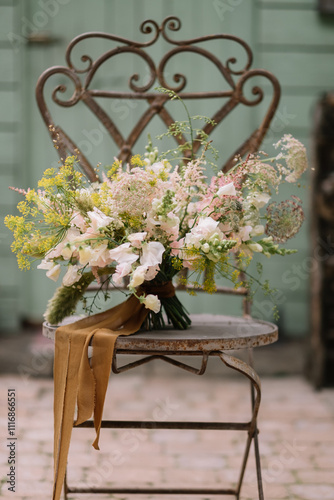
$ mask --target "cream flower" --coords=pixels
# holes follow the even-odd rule
[[[164,246],[159,242],[153,241],[155,242],[150,242],[142,245],[142,254],[140,258],[140,263],[144,266],[148,267],[152,266],[156,266],[157,264],[161,264],[163,254],[165,250]]]
[[[251,194],[249,198],[251,203],[257,208],[261,208],[267,204],[271,196],[266,193],[255,192]]]
[[[81,230],[83,232],[85,232],[87,228],[87,225],[84,219],[80,213],[79,212],[75,212],[72,217],[71,222],[71,224],[75,226]]]
[[[116,286],[121,286],[123,283],[123,277],[127,276],[131,271],[132,269],[131,263],[125,262],[127,263],[118,264],[115,272],[112,276],[113,281]]]
[[[108,226],[113,220],[112,218],[105,215],[105,214],[95,207],[94,206],[93,211],[86,212],[88,216],[91,221],[90,227],[88,230],[89,233],[99,234],[99,229]]]
[[[127,263],[134,263],[140,257],[133,250],[130,243],[124,243],[113,249],[109,251],[109,255],[112,260],[112,261],[116,261],[118,264]]]
[[[75,249],[75,247],[69,243],[67,243],[64,247],[61,252],[61,256],[66,260],[70,260],[70,259],[72,256],[73,252]]]
[[[145,266],[138,266],[133,273],[130,281],[129,286],[131,288],[135,288],[139,286],[143,283],[145,279],[145,275],[147,270],[147,267]]]
[[[157,296],[156,295],[148,294],[143,301],[145,308],[152,310],[154,313],[158,313],[159,312],[161,307],[161,303]]]
[[[58,277],[59,277],[61,268],[60,269],[60,264],[55,264],[53,261],[44,259],[37,267],[38,269],[42,269],[47,270],[46,276],[54,281],[57,281]]]
[[[219,189],[217,192],[217,196],[219,197],[224,195],[235,196],[236,196],[236,191],[233,182],[231,182],[227,184],[219,188]]]
[[[128,240],[130,241],[131,245],[137,248],[140,248],[142,244],[142,243],[147,235],[147,232],[136,232],[138,233],[133,233],[128,236]]]
[[[80,267],[76,265],[71,265],[71,263],[68,267],[67,271],[63,278],[62,283],[65,286],[70,286],[76,282],[81,278],[81,274],[78,274]]]
[[[145,279],[146,281],[150,281],[155,278],[159,271],[159,264],[155,265],[157,266],[150,266],[147,270],[145,274]]]
[[[79,247],[79,261],[82,266],[84,266],[88,264],[92,258],[93,254],[93,249],[88,244],[87,246],[83,246]]]
[[[265,229],[263,225],[256,225],[251,231],[251,233],[250,233],[252,237],[255,236],[259,236],[263,234],[264,234]]]
[[[248,244],[248,248],[254,252],[262,252],[263,250],[262,246],[260,244],[256,243],[253,242],[253,243]]]
[[[246,241],[250,239],[250,232],[251,234],[253,230],[252,226],[248,225],[246,225],[241,228],[239,232],[239,235],[242,241]]]
[[[56,258],[60,256],[66,257],[63,255],[64,249],[68,244],[74,241],[80,236],[80,232],[77,228],[71,227],[67,232],[67,233],[64,239],[51,251],[47,254],[47,258],[50,259]],[[65,253],[66,255],[66,250]]]
[[[223,235],[217,227],[219,223],[210,217],[206,217],[204,218],[200,218],[198,224],[194,227],[191,230],[185,237],[185,242],[186,246],[192,246],[196,248],[201,248],[201,240],[209,240],[216,232],[219,236]]]

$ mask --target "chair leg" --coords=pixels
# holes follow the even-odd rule
[[[240,500],[240,494],[252,441],[254,440],[255,457],[257,474],[257,482],[258,486],[259,500],[264,500],[263,491],[261,469],[259,449],[258,440],[257,419],[261,398],[261,387],[260,380],[252,365],[252,355],[250,351],[249,356],[249,360],[250,364],[245,363],[239,359],[221,352],[219,356],[225,365],[239,372],[244,375],[250,380],[251,386],[252,417],[245,450],[238,484],[236,492],[236,500]]]
[[[66,469],[64,481],[64,500],[68,500],[68,491],[67,474],[67,467]]]
[[[258,486],[259,500],[264,500],[263,486],[262,479],[261,463],[259,449],[258,434],[257,427],[254,436],[254,446],[255,458],[256,466],[257,482]]]

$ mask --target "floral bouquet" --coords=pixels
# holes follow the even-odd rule
[[[17,255],[19,269],[29,269],[32,260],[41,259],[38,269],[44,269],[49,278],[56,281],[65,267],[61,286],[49,302],[45,317],[52,324],[59,324],[64,317],[72,314],[81,298],[90,312],[85,293],[94,280],[105,294],[109,286],[122,288],[125,279],[128,293],[135,296],[149,311],[147,327],[162,328],[167,322],[179,329],[185,329],[191,323],[187,313],[176,296],[172,280],[179,273],[181,284],[191,284],[191,290],[202,289],[210,293],[216,290],[215,277],[229,278],[235,287],[249,286],[240,279],[241,270],[245,274],[254,253],[286,255],[295,251],[278,247],[298,232],[304,218],[300,200],[293,195],[288,201],[268,204],[273,192],[277,192],[281,182],[295,183],[307,167],[305,147],[290,135],[285,135],[275,146],[281,150],[275,158],[268,158],[264,154],[250,155],[244,160],[240,159],[227,174],[220,172],[208,182],[205,173],[205,150],[202,156],[174,167],[166,157],[160,157],[157,149],[150,143],[144,156],[134,155],[124,170],[118,159],[102,176],[102,182],[90,183],[76,170],[76,157],[68,157],[59,169],[49,168],[37,185],[39,189],[18,190],[26,198],[17,205],[21,216],[6,216],[5,223],[14,234],[12,249]]]

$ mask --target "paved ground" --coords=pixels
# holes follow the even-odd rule
[[[233,484],[237,477],[244,445],[245,436],[237,432],[124,430],[118,431],[103,430],[100,453],[90,447],[94,437],[91,430],[75,429],[73,433],[70,455],[69,484],[150,486],[163,485],[186,487],[204,486],[221,487]],[[263,398],[259,422],[265,496],[266,500],[334,500],[334,390],[330,388],[316,393],[301,376],[263,377]],[[51,378],[32,378],[30,373],[0,376],[1,396],[0,418],[1,426],[0,477],[3,483],[0,497],[24,500],[51,500],[52,470],[52,441],[53,437],[52,406],[53,393]],[[248,384],[239,378],[209,377],[196,377],[170,367],[170,376],[166,376],[165,368],[162,374],[155,368],[153,377],[142,371],[112,377],[109,387],[105,418],[137,418],[158,420],[195,419],[230,420],[248,412],[249,404]],[[17,469],[15,494],[7,490],[6,475],[9,471],[7,440],[7,410],[5,402],[7,389],[16,389],[17,411],[16,447]],[[253,454],[251,458],[240,500],[253,500],[257,499]],[[177,499],[170,495],[133,497],[122,495],[95,495],[95,500],[110,498],[122,500],[133,499]],[[222,498],[231,499],[235,497],[188,496],[185,500]],[[70,498],[91,499],[88,494]]]

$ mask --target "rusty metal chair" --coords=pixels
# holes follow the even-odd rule
[[[182,25],[177,17],[168,17],[159,25],[153,20],[146,21],[140,26],[141,33],[152,36],[148,42],[140,43],[110,34],[94,32],[83,34],[73,39],[66,50],[66,66],[51,67],[40,76],[36,89],[37,102],[52,139],[57,142],[59,157],[64,158],[69,154],[76,154],[82,169],[92,182],[98,178],[88,159],[61,126],[54,123],[45,99],[46,82],[52,75],[65,75],[74,86],[73,95],[68,99],[61,99],[58,94],[66,92],[65,84],[59,85],[53,90],[52,100],[60,106],[68,108],[74,106],[80,101],[88,107],[106,129],[118,148],[118,158],[125,162],[131,157],[135,144],[154,116],[158,115],[167,127],[174,121],[166,106],[170,97],[154,90],[156,84],[176,92],[183,100],[206,99],[219,99],[225,101],[212,117],[216,124],[206,124],[203,130],[208,135],[239,105],[250,107],[262,103],[265,91],[257,85],[252,88],[253,100],[244,95],[244,85],[253,78],[264,78],[273,88],[271,101],[260,124],[227,160],[222,168],[225,173],[233,166],[233,160],[236,154],[243,156],[258,150],[277,108],[280,95],[280,87],[276,78],[266,70],[251,69],[252,51],[246,42],[235,36],[223,34],[205,36],[189,40],[173,40],[169,33],[178,31]],[[257,417],[261,397],[260,380],[251,365],[227,354],[226,350],[249,349],[251,358],[251,348],[274,342],[278,336],[277,327],[270,323],[251,319],[246,288],[234,290],[220,286],[217,292],[238,294],[244,298],[243,318],[209,315],[192,315],[192,328],[186,331],[175,330],[143,332],[127,337],[118,337],[112,369],[114,373],[119,373],[155,359],[160,359],[198,375],[205,373],[209,356],[218,356],[226,366],[245,375],[251,383],[252,419],[247,422],[167,422],[125,421],[104,421],[101,427],[108,428],[201,429],[222,430],[239,430],[247,433],[246,445],[240,474],[234,488],[219,489],[205,488],[198,489],[148,488],[99,488],[69,487],[65,481],[65,499],[72,493],[188,494],[233,495],[239,499],[250,448],[254,441],[259,500],[264,500],[258,442]],[[228,86],[228,90],[186,92],[187,81],[184,75],[178,72],[174,74],[175,87],[168,84],[165,75],[166,65],[173,57],[182,53],[192,53],[213,63]],[[126,53],[139,57],[149,70],[148,82],[141,86],[136,84],[139,78],[138,74],[132,75],[129,81],[129,90],[116,91],[111,89],[103,90],[91,88],[93,78],[104,64],[115,56]],[[147,108],[127,137],[123,137],[114,121],[96,100],[100,98],[113,99],[146,100]],[[236,71],[232,68],[237,58],[231,57],[224,62],[202,46],[211,41],[232,42],[244,50],[247,59],[244,68]],[[98,38],[118,44],[94,59],[88,55],[82,55],[81,59],[87,66],[83,69],[76,68],[72,60],[72,51],[83,41],[94,41]],[[157,65],[146,50],[161,38],[171,46]],[[201,367],[197,369],[169,356],[202,356]],[[117,361],[120,354],[144,356],[138,360],[119,367]],[[43,334],[54,339],[56,327],[44,324]],[[174,140],[183,145],[187,139],[183,136],[178,136]],[[80,427],[92,427],[94,423],[87,421]],[[199,145],[197,141],[194,150],[198,151]]]

